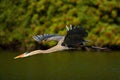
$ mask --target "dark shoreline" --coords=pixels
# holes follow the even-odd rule
[[[29,52],[29,49],[24,46],[22,47],[19,45],[16,46],[12,44],[8,45],[0,45],[0,50],[5,50],[18,51],[25,50],[23,51],[28,50]],[[102,47],[106,48],[111,51],[120,51],[120,45],[105,45]],[[50,46],[46,46],[40,45],[42,46],[38,45],[34,47],[30,47],[30,51],[33,50],[40,49],[45,50],[49,48],[50,48]]]

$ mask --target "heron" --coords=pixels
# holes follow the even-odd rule
[[[15,57],[14,58],[14,59],[27,57],[30,56],[38,54],[45,54],[54,52],[59,51],[67,50],[72,49],[76,49],[80,47],[86,47],[85,44],[85,43],[89,41],[85,40],[85,36],[86,37],[88,36],[88,32],[86,31],[84,27],[80,26],[78,26],[70,25],[69,27],[66,25],[67,34],[65,36],[56,34],[46,34],[33,36],[33,39],[38,42],[47,41],[53,40],[58,41],[57,45],[53,46],[53,47],[46,50],[39,50],[41,49],[32,51],[29,52],[26,52],[22,54]],[[95,48],[97,47],[93,47],[91,48]]]

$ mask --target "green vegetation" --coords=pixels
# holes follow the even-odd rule
[[[92,41],[94,41],[88,44],[89,45],[94,44],[98,46],[111,45],[109,46],[115,45],[120,46],[120,1],[118,0],[3,0],[1,1],[0,2],[0,46],[3,47],[7,46],[7,48],[13,47],[16,48],[24,49],[27,47],[32,48],[36,45],[35,44],[34,40],[31,38],[33,35],[47,33],[55,33],[63,35],[67,33],[66,32],[65,26],[68,25],[72,24],[77,25],[82,25],[88,30],[89,34],[87,38],[88,39]],[[50,46],[54,44],[52,43],[54,42],[50,43]]]

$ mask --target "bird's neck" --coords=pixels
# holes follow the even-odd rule
[[[57,45],[49,49],[44,51],[44,53],[50,53],[63,50],[67,49],[69,48],[59,45]]]
[[[57,45],[49,49],[45,50],[35,50],[29,53],[28,55],[30,56],[38,54],[42,54],[43,52],[43,54],[48,53],[50,53],[63,50],[67,49],[69,48],[59,45]]]
[[[35,50],[33,51],[32,51],[26,55],[26,57],[29,56],[35,55],[40,53],[44,53],[44,50]]]

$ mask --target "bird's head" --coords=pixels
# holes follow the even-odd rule
[[[23,58],[29,56],[29,52],[25,52],[25,53],[19,55],[15,57],[14,58],[14,59]]]

